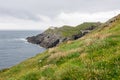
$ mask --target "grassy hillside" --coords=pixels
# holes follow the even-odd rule
[[[78,34],[82,34],[81,31],[82,30],[88,29],[88,28],[92,27],[96,28],[97,27],[102,23],[99,22],[85,22],[81,24],[76,26],[68,26],[66,25],[59,28],[51,29],[51,28],[46,31],[46,32],[51,33],[61,34],[61,36],[66,37],[72,37],[74,35]]]
[[[5,69],[0,71],[0,80],[119,80],[120,78],[120,16],[117,16],[117,19],[113,22],[108,23],[110,24],[104,23],[107,25],[102,25],[101,27],[86,35],[80,39],[73,41],[69,41],[59,45],[58,47],[53,48],[49,49],[43,53],[41,54],[36,55],[36,56],[29,59],[17,65],[12,67],[9,69]]]

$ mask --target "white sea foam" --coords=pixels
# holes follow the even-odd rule
[[[28,41],[24,38],[15,38],[11,40],[16,41],[26,41],[24,42]]]
[[[26,42],[28,41],[24,38],[13,38],[11,39],[0,39],[0,41],[21,41]]]

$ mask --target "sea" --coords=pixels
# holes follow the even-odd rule
[[[0,31],[0,70],[6,68],[8,68],[17,64],[25,60],[38,54],[39,53],[43,53],[41,52],[45,51],[45,48],[41,47],[38,45],[32,44],[27,42],[26,38],[29,36],[33,36],[41,33],[43,31]]]

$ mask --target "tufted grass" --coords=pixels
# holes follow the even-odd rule
[[[56,47],[48,49],[48,50],[41,54],[36,55],[36,56],[26,60],[17,65],[12,67],[8,69],[1,70],[0,73],[0,80],[119,80],[120,78],[120,20],[110,24],[110,26],[102,28],[101,29],[103,30],[98,29],[85,36],[80,39],[73,41],[65,42]]]

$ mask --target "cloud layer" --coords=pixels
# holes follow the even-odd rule
[[[103,22],[116,15],[119,13],[120,13],[120,4],[119,6],[120,0],[50,0],[52,1],[44,0],[0,0],[0,30],[17,30],[31,30],[46,29],[50,26],[54,26],[71,25],[77,25],[83,22],[90,22],[99,21]]]
[[[86,13],[76,12],[70,13],[62,12],[59,14],[52,17],[47,16],[43,15],[37,15],[36,20],[36,22],[34,19],[24,18],[19,18],[15,16],[7,15],[8,16],[4,15],[6,16],[0,16],[0,30],[14,30],[12,29],[17,30],[38,30],[42,29],[43,30],[49,28],[51,26],[59,27],[63,25],[69,25],[74,26],[80,24],[84,22],[104,22],[113,17],[119,14],[120,12],[120,10],[115,10],[113,11],[102,12],[90,13]]]

